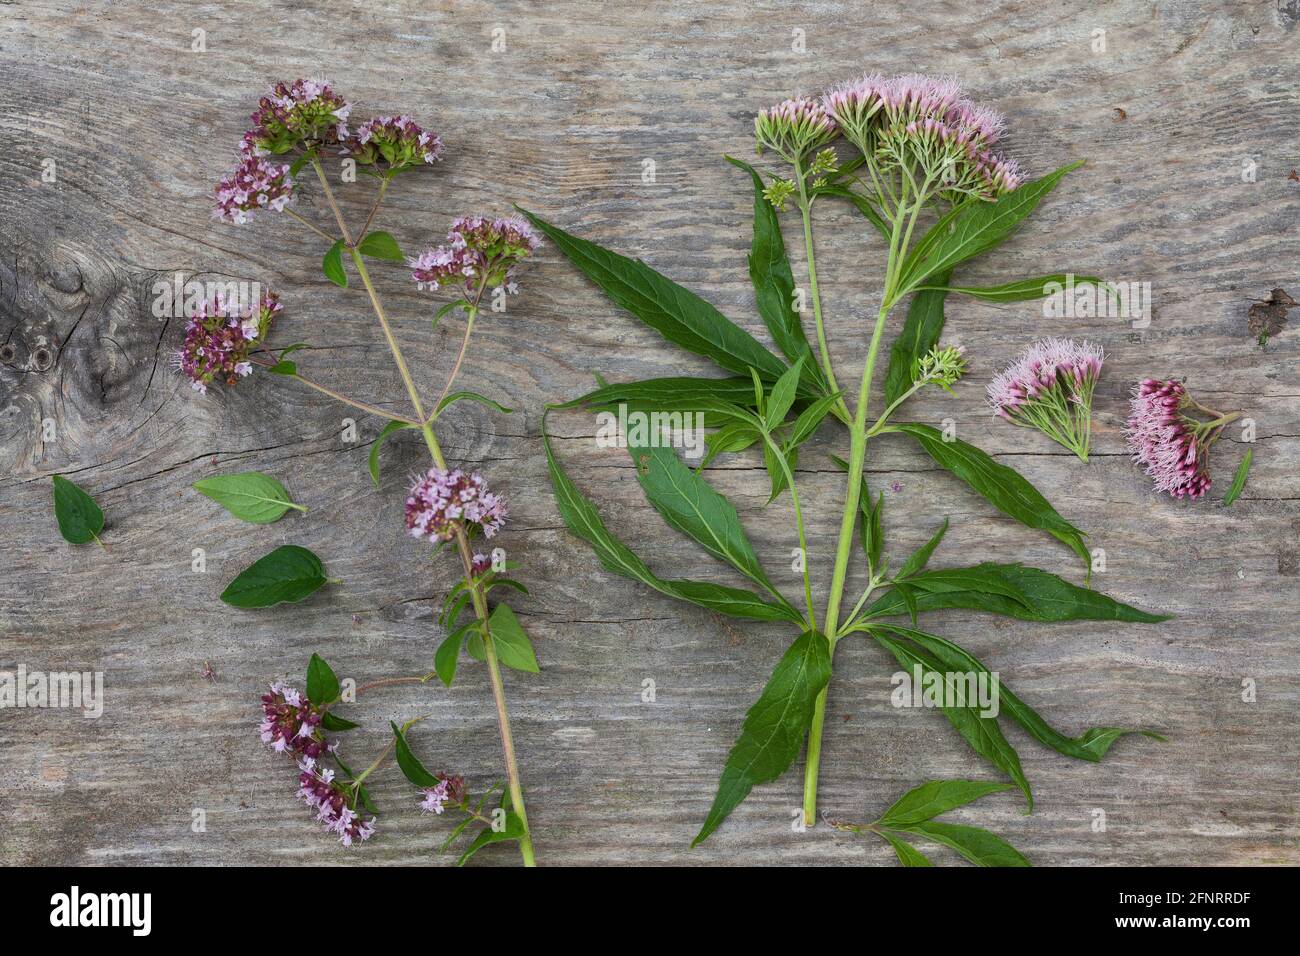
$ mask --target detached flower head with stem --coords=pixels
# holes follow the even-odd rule
[[[1034,428],[1077,455],[1081,461],[1087,462],[1090,445],[1092,398],[1104,361],[1103,349],[1087,341],[1078,342],[1055,338],[1048,338],[1032,344],[1014,362],[995,377],[987,388],[989,404],[997,414],[1013,424]]]
[[[1158,490],[1177,498],[1195,499],[1205,495],[1212,483],[1208,466],[1208,453],[1226,425],[1240,417],[1240,412],[1220,413],[1193,400],[1182,381],[1147,378],[1134,387],[1125,434],[1133,459],[1143,466]]]

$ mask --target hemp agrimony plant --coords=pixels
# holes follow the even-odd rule
[[[799,547],[808,554],[796,465],[800,447],[830,419],[838,420],[847,439],[844,499],[825,606],[814,603],[813,575],[828,569],[803,561],[801,596],[786,596],[760,563],[731,504],[661,441],[627,437],[639,484],[664,521],[751,582],[749,588],[662,578],[613,534],[564,471],[547,443],[548,462],[560,512],[568,528],[591,545],[606,568],[672,596],[730,616],[792,626],[797,633],[747,717],[722,772],[716,797],[693,843],[704,841],[757,785],[780,778],[804,749],[804,821],[815,824],[824,715],[836,646],[849,637],[874,640],[929,692],[967,743],[1018,786],[1032,810],[1031,786],[999,720],[1009,719],[1045,745],[1073,758],[1097,762],[1126,730],[1099,726],[1072,738],[1059,732],[1003,685],[998,709],[989,714],[973,691],[977,679],[992,677],[982,663],[959,646],[921,627],[918,619],[931,610],[965,608],[1039,623],[1082,619],[1151,622],[1164,620],[1038,569],[1011,562],[934,569],[928,565],[948,526],[946,517],[928,542],[911,556],[887,558],[882,533],[883,494],[873,499],[864,476],[868,450],[876,440],[907,440],[1008,517],[1057,537],[1089,565],[1084,535],[1017,471],[926,423],[899,419],[906,400],[928,386],[951,389],[965,371],[966,356],[940,344],[946,298],[952,291],[1000,302],[1034,299],[1064,273],[976,288],[953,283],[953,271],[1004,241],[1078,162],[1031,181],[994,150],[1005,124],[996,111],[971,103],[952,80],[909,75],[889,79],[867,75],[815,99],[791,99],[757,115],[757,153],[775,158],[775,171],[728,159],[749,175],[755,195],[749,272],[759,312],[780,355],[772,352],[705,301],[637,260],[623,257],[528,213],[529,219],[610,298],[673,343],[716,362],[729,378],[674,377],[606,385],[559,407],[703,413],[709,433],[707,458],[754,449],[766,464],[773,500],[788,491]],[[857,389],[841,389],[828,346],[816,266],[813,212],[819,201],[848,200],[879,236],[884,262],[880,304]],[[911,793],[876,823],[856,827],[887,839],[905,864],[921,865],[925,859],[904,841],[929,819],[911,810],[925,804],[932,816],[988,791],[966,781],[935,781]],[[811,342],[802,324],[780,214],[793,206],[806,254],[813,324]],[[996,836],[941,824],[928,830],[976,862],[1024,862],[1015,851],[975,852]],[[891,314],[910,297],[904,319],[892,334],[879,411],[869,401]],[[1086,455],[1086,425],[1072,405],[1068,438]],[[1089,352],[1081,357],[1079,388],[1090,396],[1095,374]],[[856,554],[861,580],[849,587]]]
[[[300,796],[317,812],[317,818],[346,845],[371,837],[375,811],[365,783],[392,751],[403,774],[420,790],[420,809],[459,818],[447,845],[477,823],[483,825],[461,857],[461,863],[487,843],[516,840],[526,866],[536,862],[505,698],[502,666],[528,672],[539,671],[533,647],[511,608],[498,600],[501,588],[526,589],[505,574],[514,567],[499,549],[491,557],[474,551],[474,538],[494,538],[508,515],[505,500],[489,490],[484,477],[448,465],[435,432],[437,420],[454,402],[469,399],[509,413],[494,400],[472,391],[453,391],[485,294],[499,300],[518,291],[514,275],[539,247],[539,236],[522,218],[456,218],[444,244],[407,260],[418,288],[452,293],[433,321],[459,310],[466,321],[461,347],[441,393],[430,402],[418,389],[371,276],[369,260],[401,263],[405,258],[391,233],[372,229],[394,178],[436,162],[444,149],[440,138],[404,116],[375,118],[348,131],[349,105],[323,81],[303,80],[275,85],[260,101],[241,144],[239,165],[216,188],[216,217],[240,225],[262,212],[280,211],[300,222],[323,243],[322,272],[335,286],[348,287],[348,261],[361,283],[410,402],[409,414],[397,414],[355,399],[303,375],[289,355],[303,346],[272,347],[267,340],[282,305],[273,293],[244,304],[217,296],[194,313],[175,364],[200,393],[219,381],[232,386],[259,367],[291,379],[385,422],[370,452],[370,473],[378,488],[380,443],[396,430],[413,429],[422,434],[432,465],[415,479],[405,503],[405,527],[412,537],[453,549],[463,574],[446,598],[440,620],[449,633],[433,655],[433,670],[424,676],[380,678],[356,689],[439,679],[450,687],[463,651],[486,665],[493,691],[507,778],[473,799],[460,775],[426,770],[405,736],[424,716],[392,727],[393,740],[371,764],[356,774],[342,760],[336,742],[326,736],[358,726],[334,712],[346,699],[339,679],[320,655],[311,656],[304,693],[277,681],[263,697],[262,740],[298,760]],[[240,608],[300,600],[329,581],[319,559],[304,548],[283,546],[238,575],[222,598]],[[208,479],[195,487],[246,521],[276,521],[289,507],[303,510],[274,479],[256,472]],[[377,184],[374,199],[362,224],[347,222],[325,167],[331,156]],[[333,218],[331,223],[315,222],[292,207],[309,169]]]

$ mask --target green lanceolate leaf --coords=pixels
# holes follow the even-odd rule
[[[1152,614],[1119,602],[1096,591],[1074,585],[1049,572],[1017,564],[984,563],[965,570],[977,573],[977,578],[954,578],[939,572],[923,571],[913,575],[907,582],[915,597],[917,610],[921,612],[952,608],[972,609],[1028,621],[1051,622],[1074,620],[1110,620],[1143,623],[1156,623],[1168,619],[1168,615]],[[888,590],[867,608],[864,616],[870,618],[904,613],[904,601]],[[1009,597],[1002,588],[987,590],[980,584],[973,590],[954,589],[952,585],[959,580],[982,581],[999,581],[1017,593]]]
[[[380,486],[380,450],[385,438],[399,430],[420,427],[409,423],[396,421],[389,421],[385,425],[372,445],[368,457],[368,468],[376,489]]]
[[[696,467],[696,471],[702,471],[717,455],[725,453],[735,453],[746,449],[762,439],[762,434],[756,427],[744,422],[729,422],[705,437],[707,452]]]
[[[1038,741],[1067,756],[1091,762],[1098,762],[1118,738],[1127,734],[1138,733],[1156,740],[1164,740],[1161,735],[1148,731],[1105,727],[1091,728],[1076,738],[1070,738],[1058,732],[1003,684],[998,682],[998,700],[1001,713],[1009,716]],[[988,673],[988,669],[976,658],[957,645],[935,635],[913,629],[883,624],[878,627],[923,648],[944,671],[967,673]],[[879,633],[873,627],[873,635],[882,640]]]
[[[787,451],[793,450],[813,436],[819,426],[842,396],[842,391],[830,395],[824,396],[806,407],[797,418],[789,436],[784,442],[784,446]]]
[[[498,842],[521,839],[526,834],[526,829],[518,816],[513,812],[506,813],[504,830],[498,831],[489,826],[480,831],[474,840],[458,860],[457,865],[464,866],[472,856],[485,846]]]
[[[468,630],[476,625],[477,621],[470,621],[451,632],[441,643],[435,653],[434,669],[439,678],[447,687],[451,687],[455,677],[460,653]]]
[[[1101,278],[1093,276],[1069,274],[1054,274],[1019,280],[995,286],[983,287],[949,287],[945,291],[971,296],[993,302],[1013,302],[1039,299],[1060,291],[1066,284],[1071,279],[1075,286],[1090,285],[1096,286],[1105,290],[1106,286]],[[936,281],[935,285],[941,286],[947,283]]]
[[[1253,450],[1248,448],[1236,472],[1232,483],[1223,500],[1224,507],[1230,506],[1240,495],[1244,487],[1253,459]]]
[[[335,732],[340,732],[359,727],[361,725],[340,717],[330,712],[326,712],[322,717],[321,725],[324,730]]]
[[[1046,531],[1071,547],[1082,558],[1086,567],[1091,568],[1091,555],[1083,540],[1083,532],[1066,522],[1037,490],[1016,471],[995,461],[987,454],[974,446],[958,440],[944,441],[941,432],[931,426],[917,423],[899,423],[887,426],[885,430],[905,433],[914,438],[933,460],[962,480],[1002,512],[1028,526]]]
[[[700,476],[682,462],[671,448],[634,448],[629,441],[629,451],[636,466],[637,478],[650,502],[670,526],[694,540],[713,556],[732,565],[743,574],[769,590],[774,590],[754,553],[733,506]]]
[[[905,580],[923,569],[945,534],[949,523],[946,516],[942,525],[929,541],[910,556],[899,569],[895,575],[895,581]]]
[[[900,295],[940,273],[948,272],[956,265],[992,248],[1005,240],[1067,173],[1082,165],[1084,161],[1077,161],[1036,180],[1031,181],[991,202],[978,201],[966,203],[954,210],[954,215],[942,217],[920,241],[904,262],[899,287]]]
[[[794,403],[799,383],[800,371],[806,360],[801,356],[788,371],[784,373],[773,387],[767,399],[765,410],[765,420],[769,431],[782,423]]]
[[[561,517],[569,531],[588,543],[607,570],[647,585],[664,594],[728,615],[759,620],[784,620],[803,625],[803,617],[783,597],[776,604],[768,603],[757,595],[742,589],[697,582],[663,580],[656,576],[633,552],[608,530],[593,504],[582,495],[560,466],[543,427],[544,444],[556,503]]]
[[[331,703],[340,696],[340,683],[334,671],[318,654],[313,654],[310,659],[307,671],[306,690],[309,701],[318,706]]]
[[[61,476],[53,476],[53,495],[56,519],[62,537],[70,543],[81,544],[99,540],[98,536],[104,526],[104,514],[92,497],[74,483]]]
[[[405,258],[394,237],[389,233],[382,231],[373,231],[366,235],[357,247],[357,251],[368,257],[389,261],[401,262]]]
[[[907,792],[888,809],[877,822],[887,827],[898,828],[923,822],[948,811],[972,802],[988,794],[1012,789],[1012,785],[1003,783],[954,779],[930,781]]]
[[[944,310],[947,291],[943,289],[927,289],[915,293],[909,305],[903,326],[891,346],[890,355],[885,381],[885,402],[887,407],[905,394],[917,378],[920,360],[938,344],[945,322]],[[936,286],[947,283],[950,272],[934,278]]]
[[[281,518],[288,509],[295,509],[306,513],[307,508],[292,501],[286,489],[278,480],[259,472],[253,471],[219,476],[201,480],[192,484],[195,489],[224,507],[233,515],[242,520],[257,524],[271,523]]]
[[[708,357],[730,372],[743,375],[756,368],[765,381],[774,382],[787,367],[748,333],[721,314],[714,306],[637,260],[630,259],[563,231],[545,220],[521,209],[522,213],[553,242],[566,257],[595,283],[616,303],[671,341],[694,353]]]
[[[280,361],[273,365],[266,368],[266,372],[291,377],[297,375],[296,363],[291,361]]]
[[[785,772],[798,755],[809,727],[816,697],[829,681],[831,671],[828,640],[818,632],[807,631],[794,641],[778,663],[758,700],[747,714],[740,737],[729,753],[714,801],[703,825],[691,843],[693,847],[705,840],[749,793],[753,786],[775,780]]]
[[[399,767],[408,780],[418,788],[430,788],[438,786],[440,782],[439,778],[427,770],[411,750],[402,731],[395,722],[389,722],[394,734],[395,757]]]
[[[277,548],[242,571],[226,588],[220,596],[222,601],[233,606],[247,609],[269,607],[280,603],[301,601],[328,582],[322,564],[317,556],[309,550],[298,546],[286,545]]]
[[[713,407],[713,403],[719,401],[740,407],[753,405],[754,399],[751,379],[746,376],[716,379],[684,377],[668,377],[635,382],[604,385],[578,398],[551,407],[564,409],[582,405],[602,407],[626,404],[631,408],[645,410],[695,411]]]
[[[458,391],[448,395],[440,401],[435,410],[433,418],[436,419],[442,412],[446,408],[458,401],[467,400],[482,404],[504,414],[511,414],[513,410],[504,406],[497,402],[480,394],[470,391]]]
[[[990,867],[1029,867],[1029,861],[1009,844],[991,832],[978,827],[930,821],[904,828],[906,832],[922,836],[949,847],[974,864]]]
[[[973,750],[1009,776],[1026,796],[1028,810],[1032,812],[1033,800],[1030,786],[1023,772],[1017,752],[1005,738],[1001,731],[996,717],[983,715],[978,701],[966,701],[966,688],[964,681],[959,680],[945,685],[951,687],[955,695],[954,705],[940,707],[950,722],[966,740]],[[931,673],[942,675],[959,669],[946,666],[927,649],[885,633],[873,629],[872,636],[883,646],[892,653],[901,666],[911,675],[915,666],[921,667],[923,676]],[[888,629],[896,635],[901,629],[892,627]],[[1005,707],[1005,690],[1000,701]]]
[[[750,278],[755,291],[757,307],[774,342],[784,355],[792,362],[806,358],[802,374],[817,391],[825,390],[820,368],[811,359],[811,350],[803,328],[800,314],[794,308],[795,284],[776,211],[764,196],[762,178],[749,164],[727,156],[727,161],[750,174],[754,187],[754,219],[753,238],[748,261]]]
[[[905,867],[932,867],[933,863],[922,853],[910,844],[891,832],[886,831],[879,831],[881,836],[889,843],[894,850],[901,864]]]
[[[322,264],[322,271],[328,280],[341,287],[347,287],[348,281],[342,260],[343,240],[338,240],[330,248],[323,257]]]

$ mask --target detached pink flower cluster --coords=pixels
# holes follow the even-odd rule
[[[1005,121],[997,111],[971,102],[954,78],[907,74],[889,78],[878,74],[868,74],[833,89],[822,98],[821,106],[867,159],[887,171],[914,159],[925,173],[943,184],[940,194],[952,199],[968,194],[990,199],[1018,188],[1024,179],[1017,163],[992,151],[1005,129]]]
[[[1104,350],[1086,341],[1078,342],[1064,339],[1048,338],[1032,344],[1008,367],[994,378],[987,388],[989,403],[998,415],[1015,424],[1036,428],[1086,461],[1090,445],[1090,424],[1092,396],[1104,362]]]
[[[327,768],[318,768],[315,758],[305,757],[298,762],[300,771],[298,796],[311,807],[318,810],[316,819],[323,824],[328,832],[337,834],[345,847],[350,847],[356,841],[366,841],[375,831],[374,817],[363,819],[348,803],[346,792],[334,779],[334,771]]]
[[[454,221],[447,235],[447,243],[408,259],[414,281],[420,289],[434,289],[460,284],[468,295],[473,296],[480,285],[484,288],[504,287],[510,295],[518,292],[514,277],[521,265],[537,251],[541,244],[540,237],[529,223],[520,216],[492,219],[481,216],[463,216]]]
[[[196,391],[206,393],[208,386],[219,380],[233,386],[241,378],[251,374],[253,366],[249,358],[251,352],[264,340],[273,319],[282,307],[274,293],[267,293],[253,308],[241,310],[218,295],[212,301],[201,306],[189,322],[183,346],[175,355],[172,365],[187,377]]]
[[[422,800],[419,806],[423,812],[432,812],[441,816],[447,804],[457,806],[463,803],[466,795],[465,782],[462,776],[445,773],[437,773],[439,783],[434,787],[421,789]]]
[[[1131,412],[1125,431],[1127,442],[1135,460],[1144,467],[1157,489],[1177,498],[1195,499],[1204,495],[1212,483],[1208,470],[1208,451],[1221,433],[1224,425],[1237,415],[1221,415],[1196,403],[1180,381],[1147,378],[1135,386],[1130,404]],[[1216,415],[1215,420],[1206,422],[1186,414],[1189,408]]]
[[[364,123],[349,137],[340,150],[341,155],[350,156],[362,165],[377,165],[382,161],[390,169],[403,169],[423,162],[430,165],[440,158],[443,148],[440,137],[423,129],[407,115],[393,117],[378,117]]]
[[[266,209],[282,211],[291,198],[294,186],[289,164],[275,165],[256,155],[247,155],[232,172],[218,182],[216,187],[214,217],[233,224],[244,224],[251,220],[254,213]]]
[[[503,525],[508,512],[505,501],[489,491],[481,475],[456,469],[449,471],[433,467],[415,482],[406,503],[406,527],[413,537],[442,542],[451,540],[455,535],[454,522],[460,521],[481,531],[486,538],[492,538]]]

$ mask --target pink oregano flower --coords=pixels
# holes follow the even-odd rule
[[[465,780],[462,776],[444,773],[435,774],[440,782],[434,787],[420,789],[421,798],[420,807],[423,812],[432,812],[439,815],[443,813],[447,805],[458,806],[464,803],[466,796]]]
[[[275,165],[257,155],[245,155],[231,173],[219,181],[215,189],[214,217],[226,222],[241,225],[251,220],[254,213],[268,209],[278,211],[283,210],[291,198],[294,184],[288,164]]]
[[[1208,452],[1225,425],[1239,417],[1239,413],[1222,414],[1193,401],[1184,384],[1176,380],[1167,381],[1147,378],[1134,387],[1125,434],[1129,448],[1135,460],[1144,467],[1157,489],[1177,498],[1195,499],[1205,494],[1212,482],[1208,469]],[[1192,411],[1215,417],[1209,422],[1193,416]]]
[[[541,238],[529,223],[520,216],[492,219],[481,216],[462,216],[454,221],[447,236],[447,243],[408,259],[414,281],[420,289],[437,289],[449,286],[461,286],[470,297],[480,289],[503,287],[508,294],[517,294],[518,288],[514,280],[518,270],[541,246]]]
[[[432,467],[414,483],[406,503],[405,513],[408,532],[414,537],[443,542],[451,540],[455,535],[454,522],[460,521],[489,538],[493,537],[503,525],[508,512],[505,501],[488,490],[485,480],[478,473],[467,473],[459,469],[447,470]]]
[[[260,155],[269,153],[279,155],[298,148],[307,149],[324,146],[337,146],[348,137],[346,122],[351,108],[324,80],[298,79],[290,83],[278,82],[259,100],[258,107],[250,116],[253,127],[243,136],[241,152]]]
[[[183,347],[176,353],[172,364],[190,380],[192,389],[205,394],[208,386],[218,381],[232,386],[252,372],[251,354],[265,339],[273,319],[282,307],[276,295],[268,292],[253,307],[241,310],[221,296],[216,296],[211,302],[201,305],[189,321]]]
[[[431,164],[441,158],[443,143],[437,134],[426,131],[405,115],[393,117],[377,117],[364,123],[342,144],[340,155],[352,157],[359,165],[376,165],[392,170],[409,168],[420,163]]]
[[[989,403],[998,415],[1015,424],[1036,428],[1086,462],[1090,445],[1090,427],[1092,396],[1104,362],[1104,353],[1101,347],[1085,341],[1048,338],[1031,345],[1009,366],[995,377],[987,388]]]

